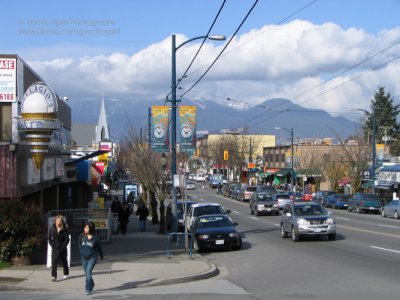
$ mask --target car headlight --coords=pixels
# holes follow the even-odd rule
[[[235,232],[231,233],[229,233],[229,237],[235,237],[239,235]]]
[[[306,219],[302,218],[298,218],[297,221],[298,225],[309,225],[309,223]]]
[[[335,224],[334,219],[332,218],[327,218],[325,222],[327,223],[325,224]]]
[[[208,239],[209,237],[209,235],[199,235],[198,238],[201,239]]]

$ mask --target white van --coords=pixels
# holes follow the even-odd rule
[[[196,178],[194,179],[198,182],[202,182],[205,181],[205,175],[200,173],[198,174],[196,174]]]

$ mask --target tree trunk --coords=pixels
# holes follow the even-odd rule
[[[152,214],[152,224],[158,224],[158,215],[157,208],[158,204],[156,198],[155,193],[154,191],[150,191],[150,203]]]
[[[161,234],[165,234],[167,232],[166,227],[165,209],[164,200],[160,201],[160,222],[159,233]]]

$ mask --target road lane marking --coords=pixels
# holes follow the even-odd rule
[[[346,218],[340,217],[334,217],[337,219],[345,220],[350,221],[352,220]]]
[[[391,249],[383,248],[375,246],[369,246],[372,248],[385,251],[392,252],[400,254],[400,251]]]
[[[200,201],[206,201],[202,198],[200,198]]]
[[[280,227],[280,224],[273,224],[276,226]]]
[[[255,220],[260,221],[257,217],[249,217]]]
[[[378,226],[392,228],[398,229],[400,227],[394,226],[381,224],[377,224]]]
[[[240,213],[236,211],[231,211],[236,214],[240,214]]]
[[[357,228],[349,226],[340,225],[340,224],[335,225],[340,228],[342,228],[357,231],[368,233],[380,235],[385,236],[397,238],[400,238],[400,235],[391,234],[380,232],[373,231],[359,228]]]

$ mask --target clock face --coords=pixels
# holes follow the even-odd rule
[[[165,132],[164,128],[160,126],[156,126],[154,129],[153,134],[154,132],[154,137],[158,139],[160,139],[164,137],[165,136]]]
[[[190,138],[193,134],[192,130],[190,126],[186,124],[181,127],[181,136],[184,138]]]

